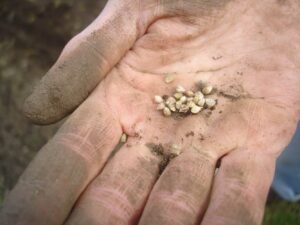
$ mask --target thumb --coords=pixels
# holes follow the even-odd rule
[[[34,122],[40,124],[48,124],[58,121],[71,112],[81,103],[113,67],[133,45],[139,34],[144,32],[142,26],[138,25],[139,20],[138,16],[139,4],[134,4],[135,0],[110,0],[107,4],[103,11],[96,20],[83,31],[72,39],[66,46],[58,60],[45,76],[42,79],[39,84],[25,102],[24,107],[24,112],[26,116]]]

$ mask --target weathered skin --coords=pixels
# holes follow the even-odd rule
[[[112,0],[98,19],[89,27],[71,41],[64,50],[60,58],[27,101],[25,107],[26,114],[37,123],[47,124],[58,120],[70,112],[89,95],[87,99],[75,110],[53,139],[41,150],[6,200],[0,219],[3,224],[30,225],[133,224],[176,224],[252,225],[261,223],[266,196],[272,180],[276,158],[291,139],[300,115],[300,5],[298,0],[199,1],[156,1]],[[163,117],[156,109],[152,99],[155,94],[170,94],[178,83],[190,89],[199,80],[208,81],[221,92],[217,108],[209,117],[203,114],[178,120]],[[161,144],[165,147],[174,142],[183,147],[183,153],[171,161],[159,177],[159,166],[163,157],[154,154],[147,148],[148,143]],[[117,152],[109,158],[123,131],[130,136],[127,143]],[[164,74],[177,74],[175,82],[168,85],[163,82]],[[214,176],[217,161],[222,158],[221,165],[216,176]]]

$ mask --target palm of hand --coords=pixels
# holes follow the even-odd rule
[[[264,203],[274,169],[275,158],[288,142],[293,132],[299,111],[299,91],[300,77],[296,74],[299,58],[295,52],[299,47],[297,38],[297,25],[293,24],[286,30],[285,24],[291,22],[287,19],[280,22],[271,15],[272,9],[264,10],[259,6],[249,8],[242,4],[218,11],[213,15],[194,16],[193,8],[184,12],[184,16],[167,17],[156,20],[145,33],[101,82],[91,95],[72,115],[51,143],[58,148],[48,166],[42,164],[51,153],[47,146],[25,175],[23,180],[46,175],[72,181],[67,187],[70,193],[50,191],[47,196],[53,196],[61,206],[53,208],[49,215],[56,214],[51,224],[61,224],[81,192],[88,186],[69,217],[67,224],[135,224],[139,220],[141,224],[198,224],[203,217],[202,224],[258,224],[261,220]],[[211,115],[202,114],[190,116],[179,120],[163,116],[155,108],[152,97],[157,94],[171,94],[177,83],[191,89],[200,80],[210,83],[218,89],[218,105]],[[166,150],[173,142],[182,148],[183,153],[171,161],[159,178],[159,166],[165,158],[161,155],[154,155],[149,149],[149,143],[156,145],[161,144]],[[129,135],[127,143],[108,161],[103,170],[99,173],[123,131]],[[33,209],[43,207],[43,202],[47,202],[48,198],[41,198],[35,203],[28,197]],[[174,82],[168,85],[163,82],[164,74],[173,74],[177,77]],[[33,192],[34,188],[17,186],[15,193]],[[217,161],[224,156],[218,174],[214,177]],[[39,216],[28,213],[30,220],[41,224]],[[63,173],[49,172],[49,167],[60,168]],[[260,18],[255,17],[257,10],[262,10]],[[270,17],[267,30],[265,22],[266,17]],[[240,17],[238,21],[234,18],[235,13],[239,13]],[[278,32],[274,35],[276,28],[286,32]],[[288,49],[292,38],[293,46]],[[74,165],[81,165],[78,170]]]
[[[221,20],[214,20],[208,24],[204,23],[202,17],[191,20],[181,17],[175,17],[159,20],[150,26],[147,33],[137,41],[133,47],[104,80],[97,89],[105,99],[108,109],[126,133],[130,136],[138,135],[145,142],[171,143],[178,140],[185,150],[191,144],[199,145],[205,139],[209,139],[210,143],[228,151],[236,148],[253,149],[260,150],[268,145],[267,152],[276,155],[284,148],[292,134],[297,119],[296,115],[299,111],[298,88],[300,78],[293,70],[300,57],[291,58],[294,52],[285,50],[293,37],[294,28],[273,40],[269,31],[261,29],[264,25],[264,16],[257,21],[249,20],[253,12],[249,9],[239,21],[234,21],[230,13]],[[219,101],[217,108],[210,117],[204,114],[179,120],[163,117],[160,112],[156,111],[152,96],[157,95],[171,94],[178,83],[192,90],[198,81],[208,82],[217,88],[219,93],[217,97]],[[168,84],[164,83],[164,74],[174,74],[176,78],[174,83]],[[192,131],[196,135],[188,139],[184,135]],[[218,158],[228,152],[218,152]],[[296,44],[289,49],[297,48]],[[273,143],[272,148],[268,143]]]

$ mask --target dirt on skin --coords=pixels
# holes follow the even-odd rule
[[[72,0],[26,0],[22,1],[12,0],[2,0],[0,10],[0,119],[0,206],[4,194],[8,192],[14,185],[20,175],[41,147],[53,136],[60,124],[53,125],[44,127],[36,126],[27,121],[22,113],[22,107],[24,100],[30,93],[35,85],[53,64],[69,39],[89,24],[99,13],[107,1],[95,0],[88,1]]]
[[[164,148],[162,144],[161,143],[157,144],[151,143],[147,143],[146,146],[152,153],[153,154],[161,158],[161,160],[159,166],[159,174],[163,174],[162,173],[171,160],[175,158],[178,155],[176,155],[170,151],[170,147],[169,146]]]

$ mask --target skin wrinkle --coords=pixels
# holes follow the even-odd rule
[[[108,110],[108,111],[112,112],[113,118],[116,123],[120,124],[121,128],[121,130],[125,131],[124,130],[124,127],[121,122],[120,120],[120,116],[118,112],[112,108],[111,104],[109,104],[108,89],[107,85],[104,84],[108,81],[105,79],[101,82],[100,86],[100,88],[102,84],[103,85],[102,89],[104,90],[104,97],[105,105],[107,106]]]
[[[112,67],[109,62],[109,61],[105,59],[104,54],[105,53],[103,53],[94,45],[88,41],[86,40],[81,41],[88,46],[87,49],[91,50],[89,51],[94,51],[96,56],[96,58],[98,58],[101,63],[102,64],[97,64],[99,72],[99,74],[104,74],[105,69],[103,68],[110,68]]]
[[[57,140],[57,143],[60,143],[71,148],[72,150],[73,151],[79,155],[89,163],[94,163],[102,161],[102,155],[98,153],[100,148],[97,148],[87,141],[85,136],[85,140],[80,136],[72,134],[66,134],[62,136],[61,136],[59,140]]]
[[[251,139],[253,131],[253,121],[257,120],[258,122],[259,120],[259,115],[256,115],[257,111],[256,107],[257,108],[258,107],[257,104],[253,103],[254,107],[250,107],[251,105],[251,103],[249,103],[249,109],[248,109],[250,113],[249,112],[248,117],[245,117],[246,124],[246,129],[244,141],[241,142],[242,145],[240,146],[247,146],[247,143],[249,139]]]
[[[187,196],[189,195],[185,192],[178,190],[174,191],[170,197],[170,193],[161,191],[156,195],[154,199],[158,199],[163,200],[165,206],[166,205],[170,205],[172,209],[173,207],[177,208],[180,208],[180,210],[183,210],[187,212],[187,213],[196,214],[199,210],[198,211],[198,207],[194,206],[196,205],[192,196]],[[183,199],[185,199],[185,201],[180,201]]]
[[[88,205],[88,201],[90,197],[94,203],[99,203],[99,206],[103,206],[104,207],[116,216],[118,217],[125,222],[129,220],[132,214],[133,215],[135,211],[135,210],[132,205],[133,204],[128,201],[128,197],[119,189],[111,189],[111,187],[107,187],[101,186],[103,187],[99,187],[95,188],[90,192],[88,197],[86,199]]]

